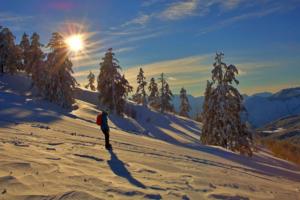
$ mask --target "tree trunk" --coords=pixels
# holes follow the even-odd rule
[[[4,71],[4,65],[2,63],[0,67],[1,68],[1,72],[3,75]]]

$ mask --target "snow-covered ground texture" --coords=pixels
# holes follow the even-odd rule
[[[169,114],[165,116],[142,107],[131,104],[137,111],[137,120],[128,117],[124,119],[114,116],[110,117],[111,133],[111,142],[113,146],[113,151],[106,151],[103,146],[104,139],[94,121],[95,115],[98,111],[96,106],[92,102],[92,95],[78,95],[78,109],[72,112],[68,112],[48,102],[32,97],[25,89],[21,92],[17,92],[15,87],[7,84],[12,79],[2,76],[0,80],[1,84],[0,95],[0,200],[54,200],[125,199],[225,199],[300,199],[300,171],[299,167],[286,161],[273,157],[270,153],[264,150],[257,152],[253,158],[244,157],[221,148],[201,145],[195,139],[199,137],[200,125],[190,120]],[[126,130],[126,122],[130,127]]]

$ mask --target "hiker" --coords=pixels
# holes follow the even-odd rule
[[[100,113],[97,117],[97,124],[101,126],[101,129],[103,133],[105,136],[105,147],[107,150],[111,150],[112,148],[112,146],[109,141],[109,133],[110,129],[109,131],[108,120],[108,111],[102,111],[102,113]]]

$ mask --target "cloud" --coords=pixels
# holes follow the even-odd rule
[[[107,49],[102,48],[103,50],[98,52],[91,55],[84,54],[84,55],[79,56],[75,56],[75,57],[71,59],[73,63],[73,68],[75,69],[79,69],[87,67],[96,67],[98,68],[102,58],[104,57],[106,50]],[[119,55],[123,53],[132,51],[137,48],[133,46],[134,47],[124,47],[116,48],[112,51],[115,53],[119,54]]]
[[[173,81],[177,80],[177,78],[173,77],[168,77],[168,80]]]
[[[173,3],[167,7],[164,11],[161,12],[160,17],[165,20],[175,20],[180,19],[187,16],[191,16],[196,14],[195,11],[197,10],[198,0],[188,0],[186,1],[182,1],[174,3]]]
[[[33,16],[28,16],[20,15],[8,12],[0,12],[0,22],[2,26],[7,27],[11,30],[15,32],[21,31],[24,32],[24,30],[28,30],[28,27],[30,27],[29,23],[33,18]]]
[[[285,9],[287,9],[280,6],[276,6],[265,9],[258,11],[250,12],[239,15],[222,20],[211,26],[206,27],[201,29],[199,35],[203,34],[224,28],[225,27],[238,22],[250,19],[263,17],[283,10]]]
[[[129,52],[137,48],[135,47],[122,47],[124,48],[119,48],[115,50],[114,49],[114,53],[118,53],[118,54],[126,52]]]
[[[0,13],[0,22],[3,22],[1,23],[5,22],[14,23],[23,22],[33,18],[32,16],[23,16],[10,13],[4,12],[6,13]]]
[[[171,74],[180,74],[194,72],[202,72],[207,70],[209,66],[205,64],[204,63],[211,58],[214,58],[210,55],[201,55],[199,56],[193,56],[182,58],[163,61],[156,62],[142,65],[142,67],[145,73],[149,77],[154,77],[158,76],[162,73],[165,73],[166,75]],[[140,66],[136,66],[130,67],[125,70],[125,75],[126,73],[127,77],[135,78],[138,71],[141,66],[139,65]]]
[[[245,1],[246,0],[225,0],[220,2],[222,3],[221,4],[222,8],[227,9],[225,10],[230,10],[235,8],[239,6],[241,3]]]
[[[148,7],[154,5],[158,3],[161,3],[165,1],[166,0],[143,0],[142,4],[140,5],[143,7]]]
[[[121,25],[121,26],[125,27],[123,26],[136,25],[134,24],[139,25],[144,25],[150,21],[151,17],[151,15],[144,14],[140,14],[138,17],[131,19],[133,20],[128,21],[125,23]]]
[[[165,74],[169,82],[172,89],[179,89],[184,86],[191,86],[199,84],[201,82],[205,82],[209,76],[211,68],[211,64],[207,64],[213,59],[213,54],[205,55],[192,56],[188,57],[156,62],[137,66],[130,67],[124,70],[124,74],[130,83],[134,88],[137,86],[136,81],[136,77],[138,73],[139,68],[142,67],[145,73],[146,78],[150,81],[150,78],[155,77],[155,78],[159,77],[161,73]]]

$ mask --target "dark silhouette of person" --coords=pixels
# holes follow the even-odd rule
[[[110,143],[109,138],[109,134],[110,130],[108,124],[108,112],[106,111],[102,111],[102,118],[101,129],[105,137],[105,147],[107,150],[111,150],[112,149],[112,145]]]

